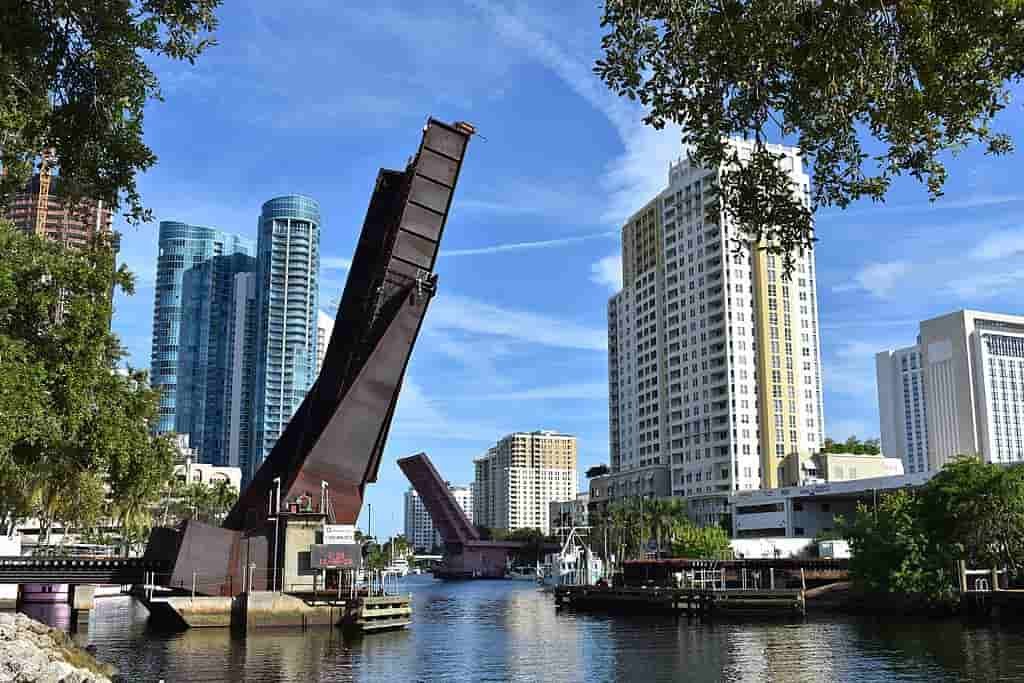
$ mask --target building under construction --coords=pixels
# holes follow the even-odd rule
[[[62,195],[59,176],[44,172],[34,176],[23,190],[15,195],[4,213],[4,217],[26,234],[34,234],[70,247],[81,248],[90,244],[99,234],[113,238],[112,227],[113,212],[110,204],[101,200],[84,198],[70,204]]]

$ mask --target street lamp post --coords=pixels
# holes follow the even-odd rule
[[[275,513],[274,517],[275,529],[273,548],[273,576],[272,591],[276,591],[277,587],[278,553],[279,525],[280,507],[280,489],[281,481],[280,477],[276,477],[272,480],[275,486]]]

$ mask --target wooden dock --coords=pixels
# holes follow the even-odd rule
[[[802,589],[758,590],[733,589],[715,590],[704,588],[633,587],[558,586],[554,592],[556,606],[582,610],[604,610],[646,614],[663,613],[692,615],[696,616],[777,617],[803,616],[807,611]]]
[[[411,624],[412,616],[411,595],[400,595],[368,596],[360,597],[350,602],[343,620],[343,625],[346,629],[366,633],[405,628]]]

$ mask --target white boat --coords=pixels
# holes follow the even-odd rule
[[[396,574],[403,577],[409,574],[409,564],[407,558],[394,558],[388,566],[383,571],[389,574]]]
[[[512,567],[507,570],[504,578],[514,580],[518,580],[537,581],[542,574],[539,566],[530,566],[525,565]]]
[[[551,589],[560,585],[594,585],[603,577],[603,562],[594,554],[574,527],[558,553],[547,556],[543,574],[538,580],[545,589]]]

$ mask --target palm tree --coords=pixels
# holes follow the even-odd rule
[[[657,546],[657,554],[660,556],[662,552],[662,541],[671,525],[674,513],[672,501],[664,499],[653,499],[647,502],[646,507],[649,516],[652,534],[655,537]]]
[[[220,522],[228,513],[238,500],[238,492],[227,479],[218,479],[209,486],[209,502],[213,519]]]
[[[628,506],[623,502],[615,502],[610,505],[608,513],[610,527],[613,532],[613,539],[616,541],[615,546],[618,550],[616,554],[620,562],[626,551],[626,540],[630,523]]]
[[[607,561],[608,555],[607,538],[607,534],[610,530],[609,528],[607,510],[603,512],[596,511],[589,517],[590,535],[592,541],[591,546],[600,544],[601,552],[598,554]]]

